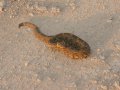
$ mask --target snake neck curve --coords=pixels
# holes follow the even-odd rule
[[[36,25],[29,22],[24,22],[19,24],[19,28],[23,27],[24,26],[25,26],[29,28],[33,31],[33,33],[37,39],[43,41],[44,42],[48,42],[51,37],[52,36],[48,36],[42,33]]]

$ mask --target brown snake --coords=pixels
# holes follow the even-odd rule
[[[52,36],[48,36],[42,33],[36,25],[29,22],[24,22],[19,24],[19,28],[23,26],[27,26],[28,28],[32,29],[33,33],[34,33],[35,37],[44,42],[50,47],[64,53],[64,54],[73,59],[80,59],[88,57],[90,54],[90,46],[85,41],[74,35],[70,33],[62,33]]]

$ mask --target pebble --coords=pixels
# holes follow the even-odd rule
[[[107,87],[108,86],[101,85],[100,88],[101,86],[102,90],[108,90]]]
[[[14,18],[16,16],[10,15],[10,18]]]
[[[115,87],[119,89],[117,90],[120,90],[120,85],[119,81],[116,81],[114,84]]]
[[[76,7],[75,3],[71,3],[69,4],[73,11],[74,10],[76,9]]]
[[[42,81],[40,79],[36,79],[38,80],[36,81],[40,83]]]
[[[34,16],[34,14],[33,13],[29,13],[29,16]]]
[[[98,48],[97,51],[98,52],[102,51]]]
[[[29,66],[28,65],[28,62],[25,62],[25,67]]]

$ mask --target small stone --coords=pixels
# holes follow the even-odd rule
[[[113,74],[114,77],[120,77],[116,74]]]
[[[120,83],[119,82],[115,82],[114,85],[114,86],[120,90]]]
[[[27,67],[28,66],[28,62],[25,62],[25,66]]]
[[[102,90],[108,90],[107,87],[108,86],[101,85],[100,88],[101,86]]]
[[[76,9],[75,3],[71,3],[69,4],[73,11],[74,10]]]
[[[71,78],[73,76],[69,74],[68,77],[69,78]]]
[[[14,18],[15,17],[11,15],[10,18]]]
[[[98,47],[97,51],[99,52],[100,50]]]
[[[41,80],[39,79],[37,79],[37,82],[41,82]]]
[[[29,13],[29,16],[34,16],[33,13]]]
[[[12,18],[12,16],[9,17]]]

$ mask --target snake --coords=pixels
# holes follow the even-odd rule
[[[81,59],[86,58],[90,55],[91,51],[89,44],[85,41],[77,36],[71,33],[61,33],[54,35],[49,36],[44,34],[44,33],[41,32],[37,25],[34,24],[30,22],[24,22],[20,23],[18,27],[20,28],[22,27],[26,27],[31,29],[35,37],[39,40],[43,42],[49,47],[58,51],[64,54],[68,57],[72,59]]]

